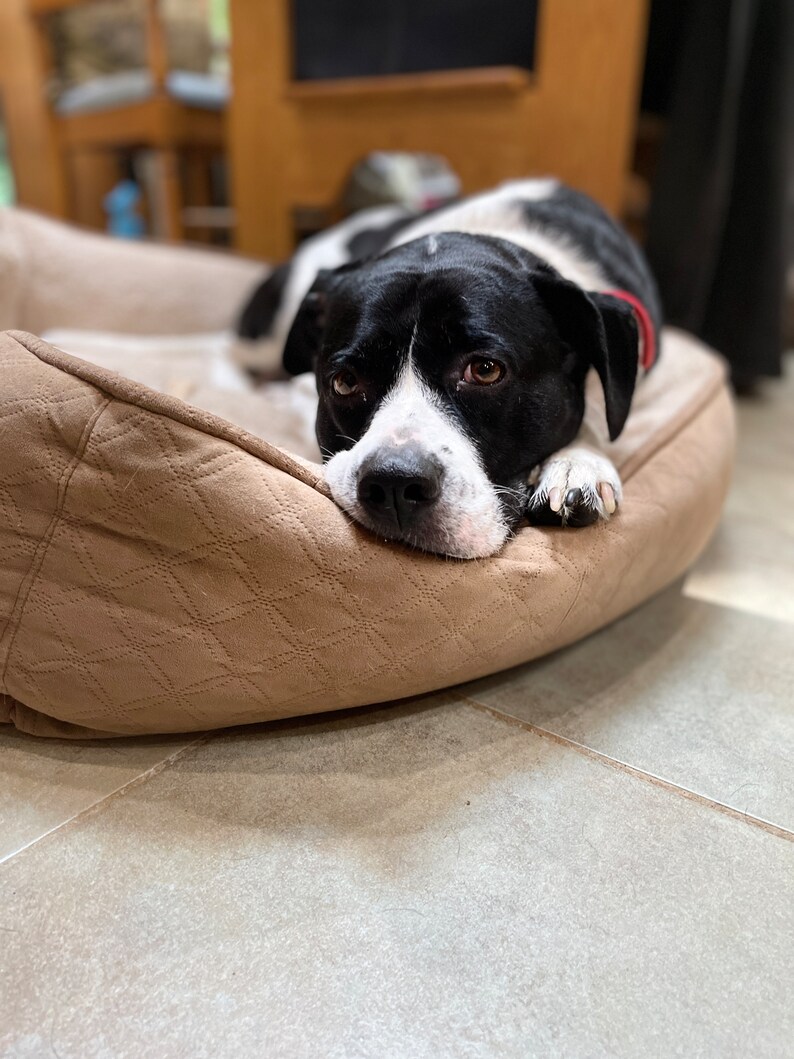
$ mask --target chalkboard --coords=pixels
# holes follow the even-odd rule
[[[538,0],[292,0],[295,45],[294,76],[297,81],[378,76],[494,66],[515,66],[529,70],[533,68]]]

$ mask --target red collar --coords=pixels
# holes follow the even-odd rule
[[[603,292],[626,302],[633,308],[638,323],[640,342],[640,362],[643,369],[647,371],[653,366],[657,358],[656,333],[649,314],[643,303],[633,294],[627,290],[614,289]]]

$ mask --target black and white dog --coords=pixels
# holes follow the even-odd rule
[[[367,211],[304,244],[290,263],[276,270],[255,294],[242,315],[239,334],[281,354],[288,373],[316,372],[319,399],[316,432],[326,462],[325,474],[334,499],[353,518],[376,533],[433,552],[469,559],[495,554],[522,520],[578,527],[612,515],[621,501],[621,481],[603,447],[623,430],[637,381],[655,361],[661,316],[655,284],[636,244],[592,200],[550,178],[514,182],[419,217],[393,206]],[[606,416],[585,414],[585,377],[594,368],[604,391]]]

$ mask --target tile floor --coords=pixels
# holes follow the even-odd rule
[[[453,1057],[794,1057],[794,379],[741,406],[741,444],[735,485],[721,531],[687,579],[605,631],[553,657],[445,695],[349,715],[190,739],[176,737],[89,745],[38,741],[0,729],[0,1055],[4,1057],[312,1057],[422,1059]]]

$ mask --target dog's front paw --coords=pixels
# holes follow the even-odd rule
[[[535,488],[529,500],[527,515],[530,522],[542,525],[559,525],[575,527],[587,526],[599,520],[607,520],[614,513],[622,498],[622,489],[618,472],[608,458],[588,448],[570,448],[558,452],[537,469],[529,483]]]

